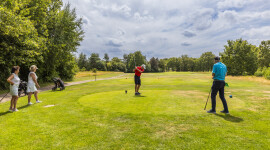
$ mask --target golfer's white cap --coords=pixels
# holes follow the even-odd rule
[[[146,67],[143,63],[142,66],[145,70],[146,68]]]

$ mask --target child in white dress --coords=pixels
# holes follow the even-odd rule
[[[28,76],[27,92],[28,94],[28,105],[32,105],[31,101],[31,97],[34,92],[35,100],[36,98],[36,103],[40,103],[41,101],[38,100],[38,92],[37,88],[40,88],[39,83],[38,85],[37,78],[38,78],[35,72],[36,72],[37,68],[38,70],[37,66],[33,65],[30,68],[30,72]]]

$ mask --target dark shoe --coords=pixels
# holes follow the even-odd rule
[[[136,92],[135,95],[139,95],[140,94]]]
[[[142,94],[138,92],[138,95],[140,95]]]
[[[229,114],[229,112],[224,110],[219,112],[223,113],[228,114]]]
[[[207,113],[211,113],[216,114],[216,111],[214,111],[211,109],[212,110],[207,111]]]

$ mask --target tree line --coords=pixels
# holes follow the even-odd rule
[[[81,53],[77,59],[78,66],[82,71],[87,70],[91,70],[95,68],[99,70],[106,71],[113,71],[132,72],[136,63],[137,66],[144,64],[146,65],[146,72],[155,72],[178,71],[185,71],[198,72],[211,71],[214,64],[213,60],[215,56],[212,52],[205,52],[198,58],[189,57],[188,55],[182,55],[181,57],[177,57],[167,58],[161,59],[152,57],[148,62],[145,55],[144,57],[140,50],[129,54],[124,54],[122,59],[114,56],[111,60],[106,52],[103,58],[100,58],[98,53],[92,53],[88,59],[85,54]],[[224,51],[219,54],[223,63],[227,65],[229,75],[250,75],[263,76],[268,79],[270,79],[270,41],[262,41],[258,47],[254,45],[248,43],[248,41],[241,39],[234,40],[236,41],[230,40],[227,41],[227,45],[224,46]]]
[[[37,73],[39,77],[39,81],[51,81],[52,77],[58,76],[64,79],[72,79],[77,69],[78,69],[74,54],[81,41],[83,40],[82,19],[77,17],[75,10],[70,8],[70,4],[63,5],[62,0],[0,0],[0,68],[1,72],[0,77],[0,87],[4,88],[8,86],[5,79],[10,75],[10,71],[13,66],[17,65],[21,67],[20,72],[20,78],[26,81],[29,71],[29,67],[34,64],[38,66],[39,69]]]
[[[138,51],[128,54],[124,54],[122,59],[114,56],[111,60],[106,52],[103,58],[100,58],[99,54],[93,52],[88,59],[85,54],[81,53],[77,59],[78,67],[83,71],[87,70],[88,71],[94,69],[94,68],[103,71],[113,71],[132,72],[136,64],[138,66],[144,64],[146,65],[146,72],[154,72],[177,71],[211,71],[214,63],[213,60],[215,56],[212,52],[206,52],[202,54],[200,58],[196,58],[188,57],[188,55],[182,55],[181,57],[177,57],[167,58],[161,59],[153,57],[147,62],[146,56],[143,56],[142,51]]]

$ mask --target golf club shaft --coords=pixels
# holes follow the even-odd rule
[[[6,93],[4,97],[0,100],[0,102],[6,97],[9,92],[7,93]]]
[[[204,110],[206,109],[207,105],[210,95],[212,88],[211,86],[211,88],[207,99]]]
[[[136,68],[136,66],[135,56],[135,54],[134,57],[134,62]]]

